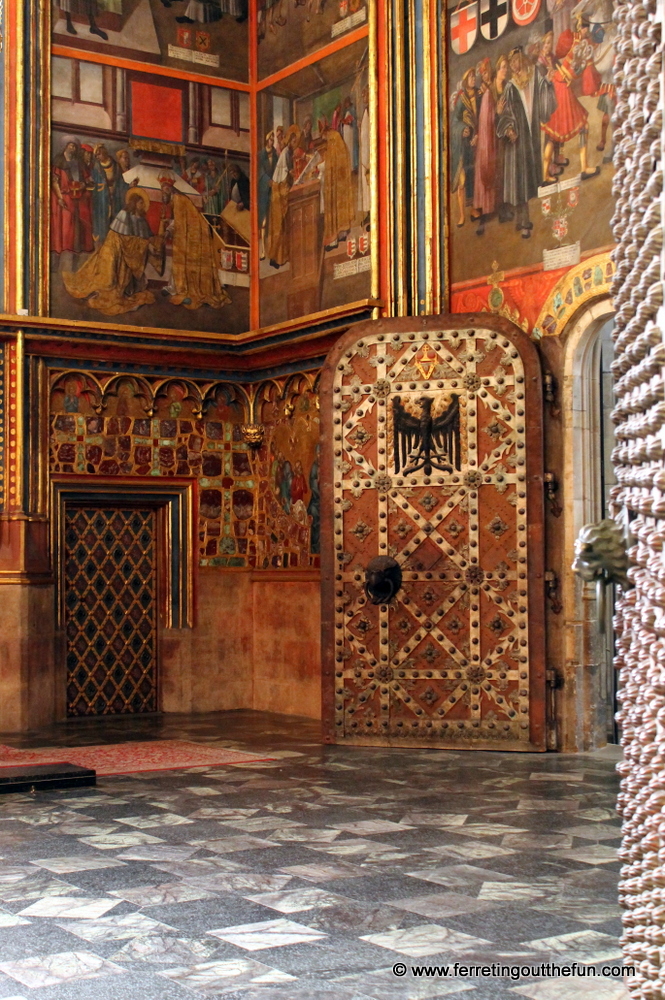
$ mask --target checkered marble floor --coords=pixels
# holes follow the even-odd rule
[[[613,754],[545,755],[321,746],[315,723],[259,713],[240,712],[172,719],[118,720],[56,727],[33,738],[1,740],[17,746],[90,744],[135,739],[188,739],[246,750],[271,751],[272,762],[100,778],[97,788],[1,797],[0,802],[0,1000],[180,1000],[219,997],[229,1000],[413,1000],[463,996],[473,1000],[627,1000],[628,994],[619,978],[519,979],[414,978],[411,967],[459,962],[468,965],[594,964],[598,970],[620,964],[620,913],[617,903],[619,824],[613,809],[617,786]],[[406,976],[393,975],[394,963],[406,965]]]

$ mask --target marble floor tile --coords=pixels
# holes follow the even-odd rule
[[[6,884],[0,884],[0,900],[7,902],[18,902],[23,900],[38,899],[47,896],[70,896],[79,891],[73,886],[63,881],[47,876],[40,875],[32,878],[26,878],[18,882]]]
[[[0,973],[0,996],[17,991],[46,1000],[181,1000],[207,996],[235,1000],[419,1000],[468,995],[483,1000],[508,1000],[516,987],[560,989],[560,983],[429,979],[393,976],[392,963],[520,964],[594,962],[607,953],[619,959],[617,886],[619,863],[607,863],[619,839],[614,800],[618,781],[612,760],[588,753],[582,757],[366,747],[320,746],[318,723],[242,711],[201,717],[120,718],[87,721],[78,727],[53,726],[38,741],[67,747],[74,731],[83,744],[150,738],[184,739],[234,747],[262,757],[287,751],[269,764],[102,777],[96,789],[0,797],[0,910],[0,961],[36,960],[80,946],[127,973],[88,983],[32,989]],[[103,896],[112,908],[101,917],[79,915]],[[35,903],[63,914],[52,918],[20,915]],[[583,977],[564,984],[579,988],[574,1000],[588,1000]],[[12,738],[16,744],[37,746],[34,736]],[[585,862],[562,855],[581,851]],[[537,1000],[563,1000],[556,993]]]
[[[611,808],[592,807],[592,808],[581,810],[576,814],[576,818],[602,823],[608,821],[616,821],[617,817],[616,809]]]
[[[498,823],[467,823],[459,832],[472,838],[478,836],[497,837],[505,835],[510,835],[514,836],[527,833],[526,829]]]
[[[189,818],[194,820],[205,819],[232,819],[237,818],[250,817],[258,812],[258,809],[233,809],[225,806],[217,805],[211,806],[203,806],[193,812],[189,813]],[[224,794],[228,794],[226,789]]]
[[[360,992],[361,997],[367,997],[371,1000],[434,1000],[452,994],[456,995],[474,989],[474,985],[468,981],[439,979],[434,980],[416,979],[410,977],[396,978],[390,967],[368,973],[347,975],[333,981],[344,989],[354,988]]]
[[[207,888],[217,892],[265,892],[281,890],[293,880],[291,875],[274,875],[248,872],[244,873],[225,872],[217,871],[208,874],[184,878],[188,885]]]
[[[302,943],[312,943],[324,939],[326,935],[307,926],[280,917],[279,919],[210,930],[206,933],[249,951],[254,951]]]
[[[399,833],[413,829],[412,825],[385,820],[364,820],[360,821],[347,823],[334,823],[332,828],[350,833],[354,834],[366,835],[388,833]]]
[[[0,970],[11,978],[33,989],[52,985],[65,986],[70,983],[112,975],[121,975],[124,971],[121,967],[90,952],[82,951],[73,951],[41,956],[36,956],[13,962],[0,962]]]
[[[552,891],[543,886],[515,881],[511,882],[500,882],[488,881],[483,883],[477,897],[479,899],[490,901],[507,903],[523,901],[528,902],[535,902],[551,897]]]
[[[620,824],[607,824],[600,822],[596,822],[566,828],[559,832],[573,836],[593,841],[597,841],[617,839],[621,839],[621,828]]]
[[[95,793],[92,797],[88,796],[77,799],[67,799],[69,805],[84,806],[89,808],[102,807],[106,807],[110,805],[127,805],[129,800],[113,794],[108,790],[101,787],[97,786]]]
[[[351,992],[340,989],[337,985],[324,981],[315,982],[310,977],[305,981],[290,982],[287,986],[254,986],[250,985],[240,993],[235,995],[245,1000],[371,1000],[367,996],[356,991]]]
[[[163,965],[182,965],[187,963],[192,964],[208,960],[214,954],[217,945],[173,935],[156,934],[148,936],[133,938],[110,958],[115,962],[142,962]]]
[[[272,848],[276,846],[275,841],[257,838],[249,835],[239,835],[239,836],[220,839],[197,841],[191,841],[192,846],[196,846],[212,852],[221,854],[242,851]]]
[[[310,843],[306,845],[308,849],[330,854],[336,856],[351,856],[371,854],[383,852],[394,852],[395,848],[394,844],[388,844],[377,842],[362,838],[351,838],[353,839],[343,840],[339,842],[322,845]]]
[[[470,860],[512,855],[516,852],[512,849],[493,844],[480,842],[468,841],[464,843],[440,845],[435,847],[428,847],[424,848],[425,851],[445,856],[464,858]]]
[[[338,904],[344,901],[341,897],[317,888],[305,888],[300,889],[245,895],[244,898],[283,913],[289,913],[300,912]]]
[[[332,791],[326,792],[316,792],[317,798],[317,804],[321,806],[337,808],[348,806],[368,809],[374,807],[376,798],[375,796],[365,796],[345,795]]]
[[[514,876],[478,867],[463,864],[405,872],[407,876],[434,883],[456,887],[464,887],[484,882],[504,882],[508,883],[514,881]]]
[[[175,814],[167,812],[152,814],[145,816],[138,816],[118,817],[115,822],[124,824],[139,829],[148,829],[156,827],[185,825],[193,823],[191,819]]]
[[[253,960],[239,958],[222,961],[215,961],[159,972],[159,975],[188,989],[202,996],[216,997],[238,991],[244,992],[249,985],[275,984],[293,981],[295,977]]]
[[[286,843],[294,842],[299,843],[321,844],[323,843],[328,844],[334,842],[340,835],[341,829],[325,829],[305,827],[299,827],[273,831],[270,835],[271,840]]]
[[[584,771],[564,771],[561,773],[550,773],[548,774],[536,772],[529,774],[529,780],[534,781],[567,782],[584,782]]]
[[[229,820],[220,820],[222,826],[241,830],[246,833],[259,833],[263,831],[300,827],[304,827],[304,823],[289,819],[280,815],[272,815],[268,816],[257,816],[245,819]]]
[[[188,859],[197,852],[198,848],[187,844],[146,844],[129,848],[116,856],[121,859],[139,861],[179,861]]]
[[[479,945],[489,945],[491,942],[436,924],[426,924],[372,934],[364,935],[359,939],[413,958],[419,958],[441,953],[455,955],[464,953]]]
[[[577,977],[568,979],[555,978],[543,980],[525,985],[512,988],[510,992],[518,996],[531,998],[531,1000],[630,1000],[629,991],[621,981],[609,979],[585,979]]]
[[[138,833],[122,832],[120,833],[79,838],[80,842],[101,850],[113,850],[119,848],[155,843],[163,843],[162,838],[143,833]]]
[[[505,847],[514,848],[518,850],[542,850],[572,848],[573,842],[570,834],[559,832],[546,832],[528,833],[520,833],[508,834],[502,838],[501,845]]]
[[[115,823],[111,824],[105,824],[82,822],[72,823],[68,822],[55,825],[48,832],[53,836],[74,836],[78,837],[91,836],[99,836],[111,834],[118,832],[119,828]]]
[[[28,862],[27,864],[21,865],[0,865],[0,886],[8,884],[13,884],[37,877],[37,873],[32,863]],[[39,873],[39,877],[44,878],[48,878],[43,873]]]
[[[611,898],[616,901],[618,889],[619,872],[606,867],[577,870],[564,874],[561,882],[562,892],[567,893],[572,889],[573,891],[594,892],[598,893],[601,898]]]
[[[69,810],[52,809],[46,810],[39,810],[37,809],[28,813],[23,813],[15,816],[20,822],[30,826],[50,826],[65,822],[80,822],[84,820],[94,821],[94,817],[82,814]]]
[[[116,867],[126,867],[122,861],[111,858],[97,857],[83,857],[69,856],[42,859],[31,861],[30,864],[56,874],[63,874]]]
[[[602,844],[586,844],[571,850],[556,851],[554,856],[581,862],[592,865],[611,863],[618,861],[618,849]]]
[[[616,939],[606,934],[591,930],[583,930],[545,938],[526,941],[525,944],[537,951],[547,951],[561,963],[569,964],[574,961],[584,964],[593,964],[610,961],[621,957],[621,950]]]
[[[92,943],[141,937],[155,933],[170,932],[177,933],[175,928],[138,912],[117,916],[100,918],[96,920],[74,921],[63,924],[58,924],[58,926],[82,939]]]
[[[161,861],[150,864],[151,868],[169,873],[185,879],[195,879],[201,876],[218,874],[222,872],[242,872],[247,870],[247,866],[221,856],[213,858],[204,858],[181,861]]]
[[[13,913],[4,910],[0,910],[0,928],[5,928],[31,924],[30,921]]]
[[[576,811],[579,807],[579,800],[571,797],[563,798],[552,798],[520,797],[517,807],[517,811],[550,811],[554,812],[567,811]]]
[[[341,879],[356,878],[367,876],[367,870],[357,865],[341,862],[336,863],[306,864],[296,865],[279,869],[285,873],[315,883]]]
[[[158,886],[146,886],[109,891],[109,895],[113,896],[142,908],[157,905],[168,905],[177,903],[209,898],[214,898],[214,893],[208,891],[204,888],[195,886],[184,882],[162,884]]]
[[[617,902],[609,902],[596,897],[577,898],[570,896],[555,896],[549,898],[546,903],[534,902],[534,909],[561,916],[592,925],[601,924],[614,919],[620,919],[622,911]]]
[[[105,898],[97,898],[54,896],[48,896],[36,901],[20,911],[20,916],[31,917],[64,917],[81,920],[86,919],[96,919],[102,916],[114,907],[118,905],[118,901]]]
[[[400,824],[409,824],[415,826],[452,827],[462,826],[468,818],[468,814],[450,814],[419,811],[406,813],[400,821]]]
[[[492,909],[495,904],[469,896],[453,892],[446,892],[403,899],[386,901],[388,905],[433,918],[440,918],[464,914],[470,914],[482,912]]]
[[[381,903],[361,901],[348,898],[343,902],[306,911],[300,915],[299,920],[311,927],[333,936],[351,935],[353,939],[363,933],[376,933],[388,930],[393,930],[414,922],[416,918],[404,911],[400,911]]]

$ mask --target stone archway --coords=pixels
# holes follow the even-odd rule
[[[585,748],[603,745],[611,728],[613,712],[611,693],[613,687],[611,658],[607,653],[608,638],[599,632],[597,625],[595,587],[583,582],[570,571],[576,538],[583,525],[604,517],[603,486],[603,461],[609,462],[609,456],[603,457],[601,437],[602,410],[601,365],[601,335],[614,313],[611,301],[608,296],[578,311],[561,333],[564,343],[561,401],[563,440],[563,486],[562,491],[564,568],[561,591],[564,637],[563,648],[567,688],[575,701],[575,710],[566,713],[566,725],[574,725],[576,732],[565,734],[565,744]]]

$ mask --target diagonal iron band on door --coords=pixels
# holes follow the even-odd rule
[[[324,570],[324,719],[328,741],[387,744],[490,747],[531,750],[544,748],[545,687],[542,474],[542,411],[539,362],[534,346],[510,323],[490,316],[382,320],[353,328],[336,344],[325,366],[322,387],[324,442],[323,482]],[[403,585],[388,604],[372,604],[365,592],[365,569],[379,557],[397,561]]]

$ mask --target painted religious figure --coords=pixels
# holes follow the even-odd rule
[[[264,469],[271,487],[264,501],[266,507],[269,544],[264,547],[259,566],[310,565],[312,557],[318,555],[320,527],[318,466],[319,460],[319,416],[316,395],[305,386],[300,393],[279,401],[264,404],[262,416],[268,430],[266,443],[269,463]]]
[[[260,94],[259,127],[264,139],[259,150],[259,221],[261,236],[260,299],[262,325],[268,325],[367,298],[371,289],[370,220],[371,206],[371,119],[367,73],[367,43],[361,40],[345,50],[345,59],[356,71],[313,97],[306,93],[288,102],[274,99],[269,89]],[[328,78],[335,73],[337,56],[333,55],[322,61],[321,73]]]
[[[136,314],[124,322],[154,327],[240,333],[249,328],[249,267],[251,232],[251,202],[249,152],[232,154],[226,149],[212,152],[213,143],[221,141],[216,125],[201,133],[201,144],[158,139],[160,130],[182,135],[182,110],[187,111],[191,88],[187,82],[164,87],[159,77],[139,75],[136,81],[145,100],[158,107],[161,98],[173,99],[173,119],[152,118],[157,137],[137,139],[126,133],[131,121],[119,121],[117,131],[106,130],[103,139],[89,131],[65,132],[55,121],[52,133],[50,224],[51,314],[69,319],[94,320]],[[54,97],[54,113],[85,119],[87,108],[74,102],[65,107]],[[206,84],[208,97],[213,101],[215,88]],[[234,95],[220,90],[229,103]]]

